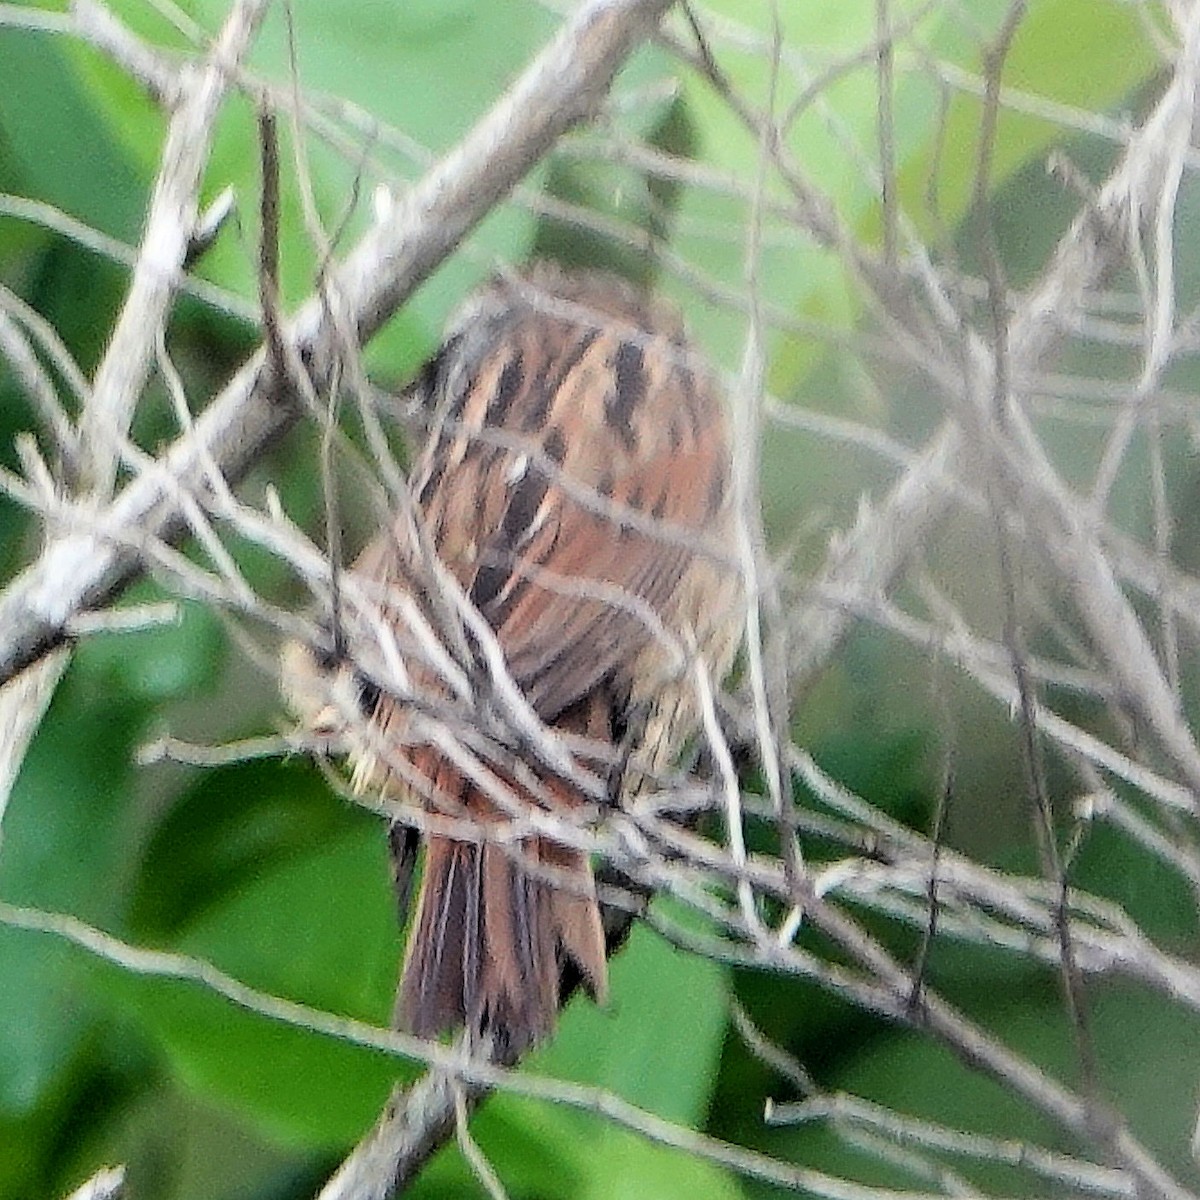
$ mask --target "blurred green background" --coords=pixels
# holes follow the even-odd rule
[[[0,899],[74,914],[132,943],[197,955],[258,989],[385,1025],[400,952],[379,822],[346,806],[304,761],[258,762],[212,769],[134,765],[135,748],[163,732],[209,742],[275,730],[285,721],[269,668],[241,652],[222,616],[188,601],[178,626],[92,638],[81,646],[25,763],[3,825]],[[0,927],[0,1200],[61,1196],[104,1163],[129,1163],[131,1197],[280,1200],[310,1195],[372,1120],[405,1063],[244,1013],[200,986],[135,977],[47,935]],[[926,1039],[873,1020],[809,986],[688,957],[641,928],[614,966],[609,1009],[571,1005],[558,1036],[527,1068],[603,1085],[662,1116],[815,1168],[880,1184],[901,1178],[819,1129],[766,1129],[763,1100],[796,1098],[791,1085],[752,1058],[729,1027],[732,996],[823,1084],[965,1128],[1061,1143],[1054,1131]],[[628,64],[600,130],[575,134],[420,292],[368,351],[379,385],[397,389],[435,346],[444,316],[494,266],[544,254],[621,269],[676,296],[699,342],[729,371],[739,365],[745,323],[699,290],[689,270],[734,291],[744,288],[747,204],[712,188],[684,187],[610,160],[601,147],[641,141],[749,182],[758,170],[758,146],[706,84],[651,47]],[[533,0],[294,0],[299,76],[317,114],[301,145],[319,212],[343,251],[366,225],[376,185],[400,189],[465,130],[555,29],[559,18]],[[116,68],[73,39],[13,28],[0,16],[0,281],[50,321],[85,372],[94,370],[124,291],[127,269],[62,232],[33,201],[135,245],[165,130],[162,116]],[[902,820],[928,829],[937,798],[947,705],[955,710],[957,787],[947,819],[950,841],[994,863],[1036,870],[1014,732],[1000,709],[886,634],[863,628],[796,708],[794,732],[832,775]],[[896,60],[895,149],[899,197],[922,235],[971,264],[980,214],[970,212],[980,107],[951,71],[973,73],[1008,4],[979,0],[966,5],[891,4],[893,22],[917,21]],[[771,336],[768,385],[787,403],[862,421],[917,447],[941,415],[920,386],[839,349],[840,336],[871,329],[843,265],[774,213],[764,216],[763,298],[808,329]],[[581,1113],[498,1096],[478,1116],[474,1131],[513,1197],[719,1197],[770,1191]],[[1004,75],[1011,90],[1083,114],[1136,114],[1154,95],[1159,61],[1139,6],[1100,0],[1033,0]],[[196,271],[230,295],[223,308],[183,295],[167,334],[194,409],[200,409],[258,341],[255,325],[239,314],[255,297],[257,157],[252,106],[234,96],[223,116],[203,196],[235,186],[239,212]],[[1092,991],[1104,1081],[1141,1136],[1176,1169],[1194,1111],[1197,1028],[1164,1003],[1110,984]],[[1098,181],[1117,152],[1110,140],[1011,107],[1000,122],[990,209],[1011,280],[1033,279],[1079,202],[1044,170],[1047,151],[1059,147],[1086,176]],[[767,427],[762,496],[771,536],[806,568],[819,562],[831,531],[851,523],[860,495],[890,482],[895,467],[807,432]],[[930,964],[931,981],[998,1036],[1073,1083],[1077,1070],[1055,976],[1013,957],[938,943]],[[790,148],[859,238],[879,241],[878,187],[845,143],[874,162],[878,80],[871,57],[836,73],[794,123]],[[1099,829],[1086,835],[1074,879],[1124,903],[1149,931],[1179,948],[1195,942],[1195,920],[1160,866]],[[791,0],[779,35],[799,75],[848,59],[875,37],[875,0]],[[271,483],[297,521],[319,531],[318,436],[298,428],[253,471],[243,493],[256,502]],[[304,229],[289,124],[284,120],[283,290],[290,306],[312,291],[320,257]],[[716,46],[729,80],[759,101],[768,95],[769,6],[723,0],[704,9],[752,30],[759,47]],[[224,15],[221,0],[167,7],[122,0],[111,7],[150,41],[188,50],[190,22],[211,33]],[[960,594],[986,622],[990,586],[971,561],[972,530],[949,530],[936,553]],[[26,513],[0,495],[0,580],[35,553],[39,531]],[[0,463],[15,470],[14,436],[38,427],[25,397],[0,362]],[[298,607],[304,598],[276,561],[234,541],[238,561],[261,594]],[[412,1192],[422,1197],[480,1194],[457,1150],[445,1149]],[[276,4],[251,62],[261,78],[288,87],[286,25]],[[151,450],[178,432],[157,382],[140,409],[134,436]],[[1113,507],[1131,531],[1144,534],[1150,514],[1144,486],[1131,470]],[[1102,440],[1062,428],[1064,467],[1086,478]],[[1200,294],[1200,247],[1180,222],[1180,292]],[[1171,444],[1171,486],[1183,497],[1195,480],[1184,449]],[[1122,380],[1137,371],[1132,353],[1116,352],[1089,373]],[[876,933],[909,958],[919,939],[877,921]],[[125,603],[163,595],[143,581]],[[785,78],[780,110],[803,90]]]

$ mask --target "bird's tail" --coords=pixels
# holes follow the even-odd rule
[[[583,853],[540,838],[517,846],[433,836],[428,839],[423,877],[399,991],[398,1024],[418,1036],[433,1037],[457,1027],[491,1035],[501,1049],[517,1052],[548,1036],[554,1029],[564,970],[575,968],[593,997],[603,1001],[607,991],[605,943],[590,863]]]

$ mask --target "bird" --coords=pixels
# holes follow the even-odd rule
[[[485,678],[478,629],[493,634],[505,671],[538,723],[586,769],[619,771],[614,802],[672,764],[702,719],[698,669],[717,685],[735,662],[743,625],[729,424],[724,397],[670,306],[615,275],[542,263],[493,277],[461,309],[409,391],[427,429],[396,515],[349,569],[349,581],[373,592],[395,643],[408,685],[390,690],[354,668],[345,649],[294,644],[284,653],[285,690],[301,719],[313,730],[345,736],[358,789],[391,796],[426,816],[423,870],[398,990],[396,1025],[426,1039],[461,1030],[515,1054],[546,1039],[555,1030],[564,978],[571,974],[601,1003],[608,992],[605,940],[591,863],[582,847],[518,827],[522,807],[571,818],[595,802],[576,779],[553,769],[518,736],[446,740],[446,715],[462,707],[450,677]],[[328,702],[337,676],[348,682],[369,736],[349,731],[345,707]],[[390,839],[401,879],[411,877],[402,811]],[[447,636],[444,660],[413,627],[423,619]]]

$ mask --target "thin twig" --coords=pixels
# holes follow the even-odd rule
[[[217,115],[238,64],[249,48],[267,7],[267,0],[236,0],[205,64],[179,82],[180,92],[172,112],[137,261],[126,299],[93,383],[92,395],[79,422],[84,478],[90,492],[102,502],[110,496],[117,475],[121,442],[128,429],[151,367],[157,333],[164,321],[186,258],[196,218],[197,199]],[[88,12],[94,8],[93,0],[86,0]]]

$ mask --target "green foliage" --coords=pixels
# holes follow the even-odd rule
[[[131,927],[140,938],[210,963],[261,992],[386,1027],[400,948],[379,821],[334,801],[318,774],[291,764],[254,763],[205,773],[174,807],[150,838],[132,900]],[[345,1145],[370,1121],[402,1066],[382,1055],[242,1011],[206,989],[105,971],[105,987],[127,1018],[135,1015],[162,1046],[188,1086],[255,1119],[271,1135],[314,1147]]]
[[[9,172],[19,182],[22,194],[56,206],[103,232],[131,241],[140,227],[148,165],[140,175],[110,129],[107,110],[99,106],[73,70],[65,46],[36,35],[0,27],[0,72],[6,81],[0,95],[0,124]],[[158,145],[164,125],[157,117],[154,129],[147,129],[147,151]],[[10,238],[21,226],[0,226],[0,245],[8,249]],[[96,187],[96,180],[105,180],[104,187]]]
[[[986,1135],[1071,1150],[1048,1120],[1037,1115],[1009,1090],[910,1032],[891,1030],[849,1049],[841,1066],[825,1078],[829,1089],[892,1107],[916,1119]],[[1165,1000],[1109,984],[1090,990],[1091,1031],[1105,1064],[1101,1084],[1113,1109],[1132,1116],[1133,1131],[1174,1171],[1190,1170],[1176,1149],[1187,1144],[1193,1105],[1193,1084],[1163,1066],[1163,1049],[1171,1046],[1182,1056],[1197,1044],[1194,1024]],[[1059,1005],[1046,996],[1008,987],[994,989],[992,999],[972,1011],[995,1039],[1025,1055],[1053,1078],[1081,1087],[1079,1048]],[[911,1186],[911,1176],[882,1166],[877,1158],[832,1137],[826,1130],[804,1127],[775,1129],[764,1141],[765,1149],[799,1159],[816,1169],[845,1173],[862,1182],[884,1187]],[[1015,1169],[948,1156],[944,1161],[988,1194],[1027,1194],[1028,1178]]]
[[[876,59],[860,51],[876,37],[876,5],[838,0],[808,0],[779,7],[781,29],[772,29],[772,6],[720,0],[707,6],[735,24],[745,36],[745,50],[721,53],[721,67],[734,88],[765,106],[774,91],[774,112],[791,116],[785,146],[805,183],[827,198],[849,235],[878,246],[883,236],[876,159],[880,134]],[[997,31],[1010,6],[995,0],[972,5],[969,25],[951,9],[905,0],[888,4],[892,28],[903,29],[915,21],[930,61],[915,57],[902,41],[897,54],[891,140],[898,181],[896,202],[920,233],[937,243],[940,230],[953,230],[967,212],[977,171],[982,101],[970,91],[937,83],[935,64],[957,78],[980,75],[979,45]],[[1086,112],[1118,102],[1153,69],[1154,57],[1138,18],[1128,5],[1107,0],[1049,0],[1034,6],[1019,31],[1006,66],[1005,85]],[[764,216],[764,254],[758,277],[764,301],[839,331],[851,327],[861,313],[837,247],[821,248]],[[677,248],[722,284],[737,288],[746,273],[746,215],[743,207],[707,189],[687,189],[681,200]],[[760,174],[761,141],[699,75],[683,79],[688,109],[698,131],[696,157],[744,182]],[[995,186],[1062,136],[1059,127],[1046,120],[1007,109],[998,127],[991,177]],[[829,351],[826,337],[787,339],[773,350],[771,384],[778,393],[790,395]],[[741,325],[717,309],[692,305],[702,342],[727,365],[736,368],[741,352]],[[763,67],[764,49],[777,37],[795,69],[773,81]],[[778,186],[768,198],[787,199]]]
[[[82,644],[75,658],[95,688],[105,688],[121,698],[127,697],[152,705],[167,703],[174,699],[208,691],[217,685],[225,662],[225,639],[218,619],[212,610],[196,602],[181,602],[178,621],[129,632],[102,632]],[[163,599],[160,589],[146,585],[134,585],[126,596],[132,604]]]
[[[94,921],[109,921],[119,908],[119,893],[112,884],[122,876],[129,852],[127,819],[133,782],[130,749],[150,710],[141,702],[123,695],[110,698],[77,671],[65,680],[26,759],[4,819],[4,853],[0,858],[0,895],[10,902],[70,912]],[[0,956],[6,967],[0,974],[0,1114],[26,1114],[46,1096],[87,1030],[93,1007],[64,948],[0,927]],[[104,718],[98,718],[96,704],[103,704]]]
[[[251,887],[278,862],[319,851],[330,841],[347,835],[353,827],[344,808],[330,802],[328,788],[315,772],[292,763],[280,764],[266,762],[204,772],[168,812],[147,843],[131,898],[130,923],[135,933],[154,942],[168,942],[215,904],[227,902],[244,888]]]
[[[529,1060],[532,1070],[605,1088],[667,1119],[694,1125],[702,1119],[707,1109],[712,1076],[724,1035],[727,1004],[724,969],[676,950],[644,929],[637,929],[612,967],[612,1000],[607,1010],[580,1003],[572,1005],[554,1042]]]
[[[528,1071],[603,1089],[655,1115],[696,1128],[705,1118],[725,1029],[726,995],[721,968],[673,950],[645,929],[637,929],[625,951],[611,964],[612,1001],[606,1010],[576,1000],[564,1014],[554,1041],[527,1060]],[[502,1094],[489,1100],[471,1129],[513,1196],[571,1195],[587,1197],[737,1195],[737,1189],[719,1170],[680,1153],[650,1143],[592,1113]],[[456,1147],[444,1149],[413,1194],[423,1197],[463,1194],[470,1186],[471,1170]]]
[[[0,899],[75,914],[132,941],[195,956],[270,994],[385,1026],[400,949],[378,821],[338,801],[310,767],[274,761],[191,773],[134,770],[134,748],[160,727],[230,736],[271,728],[279,714],[204,605],[185,603],[179,624],[86,640],[28,756],[3,824]],[[165,1171],[163,1197],[249,1195],[240,1154],[200,1156],[188,1130],[219,1118],[272,1166],[259,1195],[311,1195],[311,1178],[365,1130],[395,1078],[411,1077],[417,1065],[252,1014],[196,984],[135,976],[47,936],[0,928],[0,1199],[59,1194],[102,1160],[192,1160],[191,1179]],[[370,135],[348,146],[308,136],[302,150],[316,209],[341,254],[364,227],[377,184],[398,193],[471,124],[556,26],[548,6],[531,0],[325,0],[294,4],[297,60],[306,91],[357,104]],[[728,972],[638,930],[613,966],[610,1007],[572,1003],[555,1038],[525,1069],[606,1089],[658,1116],[830,1170],[847,1171],[846,1148],[824,1132],[764,1129],[761,1100],[790,1091],[727,1033]],[[126,242],[136,240],[162,143],[163,116],[119,70],[81,43],[0,27],[0,189],[46,203]],[[798,104],[786,149],[850,234],[874,249],[884,238],[878,188],[862,164],[877,160],[877,65],[868,54],[879,7],[870,0],[799,0],[779,6],[791,69],[778,79],[777,113]],[[900,205],[921,236],[937,243],[969,233],[982,104],[968,83],[1009,5],[1003,0],[941,6],[892,0],[893,25],[915,20],[928,61],[905,49],[897,56],[893,138]],[[743,971],[731,986],[766,1032],[817,1072],[824,1083],[937,1119],[997,1128],[1000,1092],[917,1038],[885,1028],[814,987]],[[702,1161],[648,1142],[595,1114],[502,1095],[486,1103],[472,1130],[513,1197],[731,1196],[761,1191]],[[368,350],[373,373],[399,382],[430,352],[446,312],[496,263],[518,263],[533,249],[576,262],[603,262],[676,291],[699,342],[727,368],[739,365],[745,322],[661,270],[663,257],[512,202],[490,218]],[[913,679],[872,639],[860,641],[806,709],[801,736],[832,774],[913,826],[927,825],[936,800]],[[765,302],[802,324],[770,345],[770,386],[784,398],[807,386],[806,404],[916,429],[923,397],[893,414],[820,333],[849,334],[867,323],[843,260],[766,211],[761,279]],[[525,190],[581,205],[657,239],[717,290],[743,291],[749,211],[740,197],[671,182],[572,152],[532,175]],[[1014,94],[1085,111],[1119,110],[1153,74],[1157,60],[1132,5],[1112,0],[1040,0],[1017,35],[1004,80]],[[760,143],[699,74],[683,72],[674,95],[654,88],[677,70],[660,50],[645,49],[624,73],[610,120],[621,133],[693,158],[747,186],[759,173]],[[34,222],[0,217],[0,278],[51,320],[85,370],[98,360],[125,282],[122,270]],[[1053,975],[1014,967],[1012,957],[938,946],[929,963],[933,983],[1051,1070],[1072,1078]],[[1154,1112],[1187,1113],[1185,1072],[1163,1070],[1154,1048],[1177,1045],[1181,1062],[1196,1058],[1165,1006],[1144,1005],[1113,989],[1096,1003],[1096,1030],[1118,1095],[1155,1145]],[[1063,128],[1014,104],[1001,115],[991,170],[999,236],[1016,278],[1030,274],[1066,216],[1029,183]],[[240,214],[198,266],[201,275],[242,297],[255,296],[258,154],[252,105],[240,97],[223,114],[202,198],[234,185]],[[791,540],[801,502],[843,505],[851,518],[862,479],[782,438],[767,448],[765,503],[774,528]],[[1148,862],[1094,834],[1080,851],[1079,880],[1127,904],[1158,933],[1195,936]],[[169,336],[197,409],[248,348],[250,330],[191,301],[179,305]],[[306,228],[292,130],[283,121],[282,284],[289,307],[313,290],[323,255]],[[744,51],[722,49],[722,66],[737,89],[765,101],[771,5],[713,0],[705,5],[747,33]],[[314,444],[306,431],[273,458],[271,478],[291,513],[318,514]],[[257,77],[288,89],[285,5],[274,4],[251,64]],[[14,467],[13,437],[34,425],[26,402],[0,365],[0,465]],[[414,1195],[474,1195],[469,1168],[453,1146],[431,1164]],[[174,51],[189,44],[150,4],[121,0],[110,6],[139,33]],[[28,552],[25,516],[0,496],[0,572],[9,578]],[[227,10],[223,0],[192,0],[183,10],[211,33]],[[236,547],[257,581],[279,586],[263,552]],[[151,412],[137,433],[151,447],[175,428]],[[165,1108],[180,1118],[145,1149],[144,1127]],[[1071,153],[1090,168],[1111,151],[1081,142]],[[913,938],[880,924],[891,949],[913,954]],[[1005,1110],[1013,1134],[1042,1133]],[[966,6],[980,27],[972,33],[952,12]],[[832,84],[809,96],[808,83],[830,71]],[[128,600],[162,598],[144,584]],[[771,205],[795,200],[773,186]]]
[[[347,1149],[379,1113],[393,1083],[413,1076],[388,1056],[248,1013],[197,986],[144,980],[125,974],[110,973],[110,978],[97,980],[115,1004],[137,1017],[145,1031],[160,1042],[180,1083],[202,1098],[208,1099],[253,1122],[265,1138],[298,1149]]]
[[[397,5],[360,0],[305,5],[296,12],[294,53],[307,92],[354,105],[370,130],[366,154],[307,138],[301,153],[316,210],[337,251],[350,245],[368,224],[373,188],[382,183],[397,191],[465,131],[554,28],[549,12],[531,0],[501,6],[437,2]],[[474,239],[475,256],[454,256],[370,348],[370,364],[392,378],[407,375],[425,357],[451,307],[497,262],[519,261],[526,254],[533,236],[534,217],[510,204],[490,216]],[[258,137],[254,110],[240,99],[226,108],[219,127],[203,197],[208,202],[230,184],[239,196],[240,236],[224,235],[205,257],[199,269],[205,277],[245,297],[256,297],[258,221],[253,202],[259,191]],[[96,106],[148,179],[158,163],[162,118],[115,66],[84,47],[75,47],[72,59]],[[311,292],[322,254],[307,225],[301,187],[290,163],[298,153],[287,124],[281,122],[281,289],[292,304]],[[273,5],[250,60],[252,67],[275,85],[286,89],[291,52],[284,5]],[[137,0],[112,5],[115,12],[148,37],[165,37],[164,21]],[[201,0],[186,7],[204,28],[217,28],[228,7],[219,0]]]
[[[504,1182],[509,1196],[532,1199],[548,1196],[567,1196],[598,1200],[632,1200],[649,1194],[667,1200],[685,1200],[697,1196],[726,1200],[742,1195],[741,1189],[727,1174],[690,1154],[653,1145],[627,1130],[599,1123],[601,1119],[542,1104],[507,1097],[489,1101],[472,1128],[475,1137]],[[475,1194],[478,1188],[457,1146],[445,1149],[424,1173],[411,1194],[421,1200]]]

